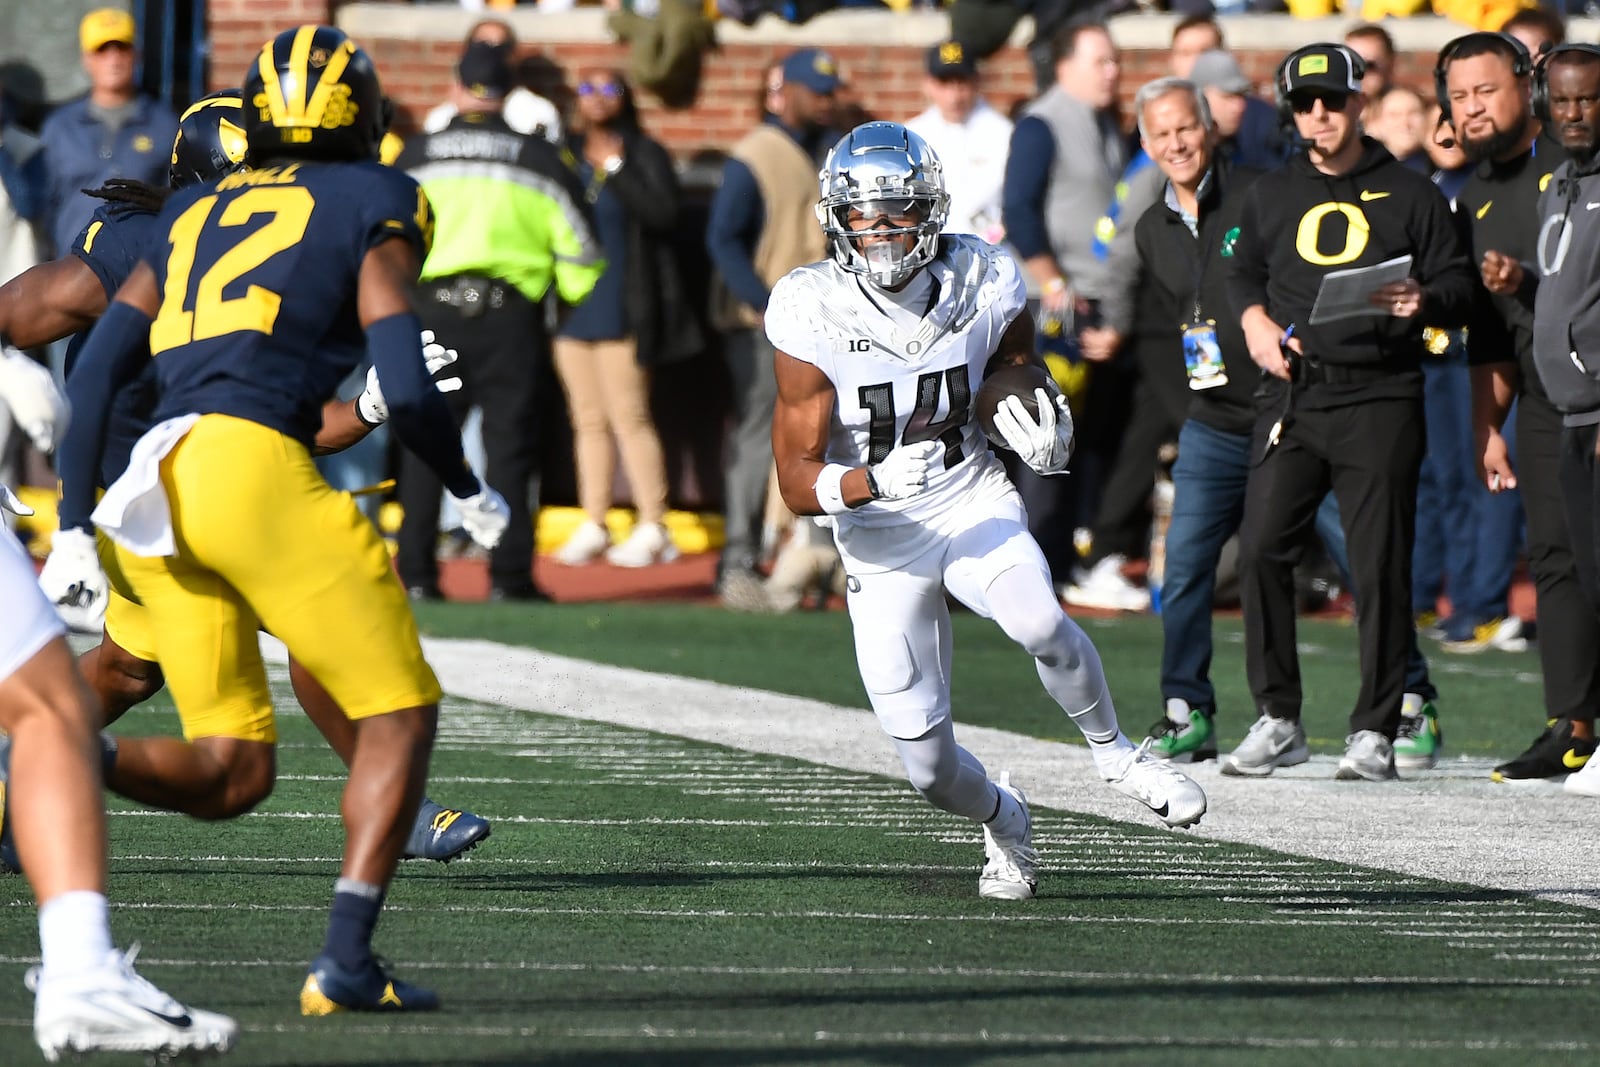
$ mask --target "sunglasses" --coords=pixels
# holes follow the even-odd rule
[[[585,81],[576,86],[579,96],[601,95],[610,98],[619,98],[623,95],[621,86],[613,82],[601,82]]]
[[[1290,98],[1290,106],[1295,113],[1302,114],[1311,112],[1318,101],[1322,102],[1328,112],[1343,111],[1351,94],[1325,90],[1297,92]]]

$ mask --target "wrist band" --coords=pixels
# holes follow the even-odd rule
[[[821,469],[814,485],[814,490],[824,514],[835,515],[843,514],[851,510],[842,497],[842,478],[853,468],[840,464],[827,464]]]
[[[362,400],[364,399],[365,393],[355,399],[353,406],[354,412],[361,423],[370,428],[375,428],[382,425],[382,421],[373,421],[369,419],[363,410]]]
[[[864,468],[865,477],[871,499],[878,500],[882,498],[882,494],[878,486],[871,467]]]

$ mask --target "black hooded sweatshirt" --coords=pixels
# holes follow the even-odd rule
[[[1332,407],[1371,399],[1421,396],[1424,326],[1455,328],[1466,324],[1471,314],[1474,276],[1446,198],[1428,178],[1400,164],[1378,142],[1363,136],[1363,154],[1350,172],[1335,176],[1318,171],[1304,151],[1255,182],[1247,192],[1229,276],[1229,292],[1236,315],[1259,303],[1279,326],[1292,326],[1314,368],[1301,403],[1313,407]],[[1409,253],[1413,258],[1411,274],[1425,289],[1421,313],[1409,319],[1364,316],[1315,325],[1308,322],[1323,277],[1332,271],[1371,266]],[[1269,377],[1263,384],[1266,394],[1276,394],[1285,384]]]

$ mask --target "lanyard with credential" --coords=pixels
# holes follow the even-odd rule
[[[1204,317],[1201,296],[1208,260],[1197,200],[1193,250],[1187,257],[1192,284],[1191,297],[1191,317],[1180,327],[1187,380],[1190,390],[1200,391],[1225,385],[1228,380],[1215,328],[1215,320]]]

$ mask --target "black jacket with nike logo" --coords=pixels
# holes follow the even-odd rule
[[[1456,199],[1459,216],[1470,225],[1471,260],[1475,267],[1481,263],[1485,252],[1492,250],[1520,261],[1526,270],[1523,294],[1490,295],[1478,281],[1468,336],[1468,360],[1474,364],[1518,362],[1521,372],[1521,389],[1548,400],[1534,363],[1532,297],[1537,275],[1536,247],[1540,221],[1539,199],[1557,167],[1568,158],[1561,144],[1541,133],[1530,150],[1509,161],[1485,160],[1478,166]]]
[[[1293,326],[1308,359],[1329,369],[1328,381],[1310,385],[1305,402],[1313,406],[1334,406],[1372,398],[1421,395],[1424,325],[1451,328],[1467,324],[1471,311],[1474,277],[1446,198],[1428,178],[1400,164],[1378,142],[1363,136],[1363,154],[1351,171],[1337,176],[1320,173],[1303,152],[1253,184],[1247,195],[1228,284],[1236,315],[1259,303],[1279,326]],[[1312,325],[1309,320],[1323,278],[1330,272],[1370,266],[1404,255],[1413,256],[1411,274],[1424,288],[1423,310],[1415,317],[1365,316]],[[1274,379],[1264,383],[1269,394],[1281,388]]]

